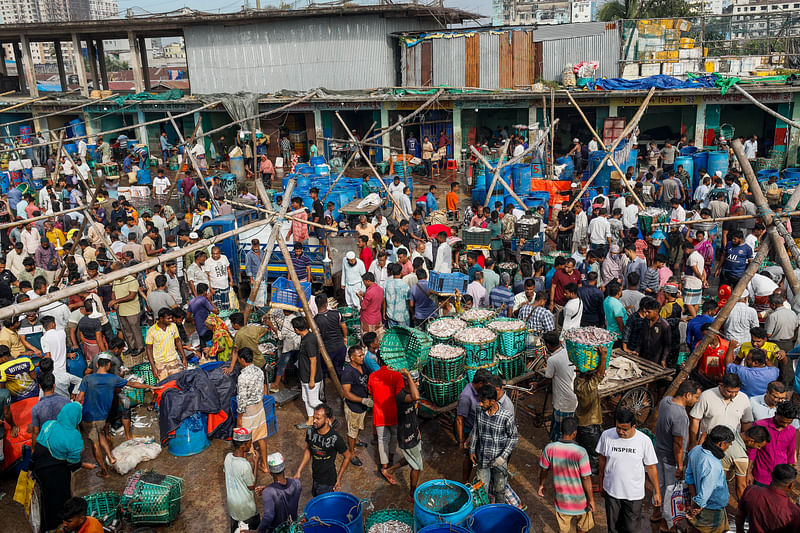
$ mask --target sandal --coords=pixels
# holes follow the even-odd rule
[[[389,470],[381,468],[380,471],[381,476],[388,482],[392,485],[396,485],[397,483],[392,474],[387,471]]]

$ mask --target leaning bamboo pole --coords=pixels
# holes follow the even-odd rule
[[[0,230],[7,229],[39,221],[44,220],[75,212],[81,211],[87,208],[86,204],[81,203],[78,207],[63,210],[49,214],[34,217],[26,219],[23,219],[12,222],[0,224]],[[113,200],[107,199],[102,202],[98,202],[97,206],[106,206],[111,204]]]
[[[732,291],[731,296],[716,316],[710,327],[696,346],[667,390],[664,396],[674,396],[678,388],[688,377],[697,364],[715,335],[720,333],[724,324],[736,303],[740,300],[741,296],[748,284],[759,269],[762,262],[768,255],[770,248],[770,241],[766,240],[760,247],[758,252],[753,260],[748,266],[743,275]]]
[[[226,203],[247,209],[251,209],[264,214],[273,216],[280,215],[276,211],[231,200],[226,200]],[[303,223],[316,228],[324,229],[330,231],[337,231],[338,228],[305,220],[295,217],[290,214],[281,214],[282,217],[292,221]],[[305,210],[302,209],[294,212],[295,213]]]
[[[750,219],[760,218],[760,215],[736,215],[732,216],[713,218],[690,220],[679,222],[669,222],[653,223],[651,227],[663,227],[702,224],[704,223],[711,224],[729,221],[752,220]],[[800,211],[796,211],[784,212],[779,215],[775,214],[774,216],[782,218],[787,218],[790,216],[800,215]]]
[[[184,145],[184,154],[190,160],[191,165],[205,190],[208,193],[210,202],[216,209],[219,213],[219,205],[207,184],[194,155],[186,145],[185,139],[176,122],[173,117],[171,112],[166,113],[173,128],[178,136],[181,145]]]
[[[96,104],[115,97],[119,96],[118,92],[111,95],[75,106],[54,112],[38,115],[29,119],[25,119],[4,123],[3,126],[8,126],[23,123],[27,123],[32,121],[35,119],[39,119],[46,118],[72,112],[85,107]],[[65,129],[67,127],[60,128],[57,130]]]
[[[506,140],[503,145],[500,152],[497,165],[494,168],[494,173],[492,181],[488,189],[484,203],[484,208],[489,205],[491,195],[495,187],[498,180],[502,180],[500,174],[505,165],[504,160],[507,154],[510,143],[510,141]],[[487,168],[492,168],[488,162],[473,145],[471,149],[479,158]]]
[[[440,89],[430,97],[415,110],[407,116],[399,120],[394,124],[387,127],[379,129],[375,135],[363,139],[363,142],[370,142],[390,132],[394,129],[401,127],[411,119],[420,113],[437,99],[444,93],[445,89]]]
[[[333,190],[336,185],[343,176],[350,165],[354,161],[356,154],[361,153],[354,150],[348,158],[341,170],[335,179],[332,183],[325,195],[319,200],[324,203],[328,196]],[[374,120],[372,124],[367,131],[367,135],[374,129],[377,124]],[[350,140],[345,142],[351,142]]]

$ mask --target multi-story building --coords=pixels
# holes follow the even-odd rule
[[[699,14],[722,14],[726,8],[732,4],[731,0],[686,0]]]
[[[0,21],[4,24],[73,21],[86,20],[96,20],[118,17],[119,8],[116,0],[0,0]]]
[[[571,2],[567,0],[493,0],[493,26],[503,25],[562,24],[571,22]]]
[[[734,0],[732,7],[732,13],[735,15],[754,15],[778,13],[792,11],[800,11],[800,1],[772,0]]]
[[[573,0],[571,4],[571,23],[590,22],[597,20],[597,13],[601,3],[597,0]]]

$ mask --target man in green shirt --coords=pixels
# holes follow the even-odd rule
[[[253,364],[263,370],[267,364],[259,344],[259,340],[271,329],[268,327],[256,324],[249,324],[245,325],[244,315],[238,312],[231,315],[229,319],[235,331],[233,348],[230,365],[224,372],[231,373],[236,365],[238,351],[243,348],[249,348],[253,354]]]

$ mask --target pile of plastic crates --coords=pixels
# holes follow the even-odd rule
[[[463,293],[466,292],[467,285],[469,284],[469,278],[467,275],[459,273],[442,273],[431,271],[429,279],[429,286],[431,290],[435,292],[451,294],[458,290]]]
[[[180,512],[183,493],[183,480],[177,477],[160,474],[154,471],[138,471],[129,478],[121,498],[121,504],[125,518],[134,524],[168,524],[174,521]]]

